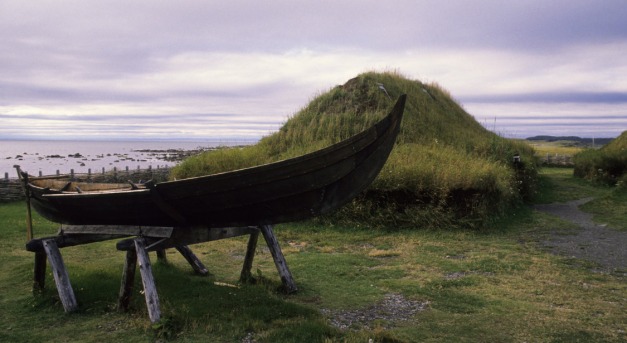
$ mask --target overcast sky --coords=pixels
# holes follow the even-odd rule
[[[627,4],[624,0],[426,1],[294,1],[83,1],[1,0],[0,5],[0,139],[233,139],[256,139],[277,130],[286,119],[308,103],[314,96],[363,72],[394,70],[412,79],[440,84],[487,128],[508,137],[526,137],[540,134],[591,137],[615,137],[627,128]]]

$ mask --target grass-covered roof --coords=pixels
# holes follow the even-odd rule
[[[372,225],[419,226],[450,225],[480,225],[489,217],[531,195],[535,178],[535,166],[532,149],[524,143],[505,139],[487,130],[460,106],[447,91],[435,84],[427,84],[388,72],[383,73],[369,72],[360,75],[313,98],[310,103],[286,121],[277,132],[260,140],[257,144],[243,148],[215,150],[188,159],[174,169],[173,177],[182,178],[232,170],[289,158],[319,149],[349,137],[371,125],[389,112],[400,94],[408,94],[402,126],[396,145],[384,169],[367,192],[337,214],[333,220],[356,222],[366,221]],[[512,159],[518,152],[522,157],[523,165],[514,166]]]

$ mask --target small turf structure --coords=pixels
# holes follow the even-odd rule
[[[457,227],[483,227],[491,218],[495,218],[532,197],[535,191],[537,164],[532,148],[524,142],[506,139],[486,129],[469,114],[441,86],[408,79],[395,72],[367,72],[314,97],[308,105],[286,121],[279,131],[262,139],[255,145],[233,149],[221,149],[204,153],[187,159],[172,171],[172,178],[183,178],[233,170],[293,157],[330,145],[365,129],[384,116],[400,94],[408,94],[403,122],[396,146],[383,170],[368,190],[336,214],[325,218],[330,222],[357,225],[367,222],[369,226],[408,228]],[[512,163],[515,155],[520,155],[520,163]]]
[[[575,166],[574,171],[575,176],[612,185],[618,184],[620,186],[624,187],[627,182],[627,131],[624,131],[622,134],[598,150],[592,149],[588,149],[581,152],[574,156],[574,162]]]

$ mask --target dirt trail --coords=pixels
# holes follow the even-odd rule
[[[592,268],[597,271],[611,273],[624,276],[627,272],[627,232],[622,232],[611,228],[603,224],[597,224],[592,221],[592,215],[579,210],[579,206],[590,201],[594,198],[586,198],[564,203],[558,203],[533,206],[536,210],[560,217],[560,218],[573,224],[572,230],[551,230],[550,236],[541,241],[542,245],[550,249],[554,253],[593,262],[598,265]]]

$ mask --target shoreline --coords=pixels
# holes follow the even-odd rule
[[[18,178],[13,165],[19,165],[22,170],[32,175],[48,175],[78,173],[93,173],[116,169],[121,170],[129,170],[153,168],[169,168],[176,165],[186,158],[203,152],[222,148],[241,147],[246,145],[212,145],[202,146],[197,144],[200,142],[187,142],[176,144],[170,144],[173,142],[139,142],[139,144],[115,142],[65,142],[61,144],[49,144],[59,142],[30,141],[29,144],[4,146],[0,155],[0,178]]]

